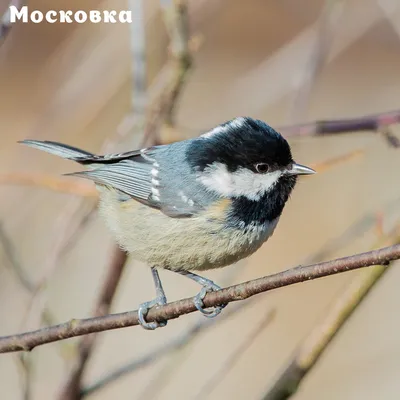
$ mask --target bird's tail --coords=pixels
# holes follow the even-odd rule
[[[45,151],[52,154],[68,159],[75,161],[82,164],[88,164],[96,162],[101,157],[80,149],[64,144],[56,142],[50,141],[46,141],[32,140],[29,139],[18,142],[34,148]]]
[[[75,161],[81,164],[111,164],[123,160],[141,156],[144,154],[144,150],[134,150],[126,152],[102,155],[97,155],[75,147],[57,142],[26,139],[25,140],[17,142],[61,157],[67,159]]]

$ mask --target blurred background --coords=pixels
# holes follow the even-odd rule
[[[384,114],[400,108],[400,3],[396,0],[204,0],[174,1],[28,0],[29,10],[132,10],[133,24],[80,24],[18,23],[9,27],[4,16],[0,52],[0,336],[91,315],[136,309],[139,303],[153,298],[154,290],[149,267],[138,262],[124,259],[95,211],[96,193],[89,183],[59,176],[80,168],[72,163],[16,144],[26,138],[60,141],[95,152],[129,150],[143,143],[165,143],[197,135],[233,117],[245,115],[264,120],[280,129],[288,136],[296,161],[316,168],[320,173],[298,183],[273,237],[258,253],[232,267],[205,275],[224,286],[267,275],[301,264],[371,250],[383,237],[390,241],[390,233],[399,221],[399,150],[393,145],[399,113]],[[237,305],[232,304],[212,322],[195,313],[170,322],[166,328],[150,332],[133,327],[41,346],[28,355],[8,354],[0,355],[0,386],[3,399],[256,399],[264,396],[310,332],[315,332],[349,283],[365,271],[356,271],[264,293]],[[334,339],[293,396],[297,400],[399,398],[400,322],[398,315],[400,270],[394,266],[381,280]],[[313,129],[302,131],[297,124],[321,120],[355,119],[381,113],[384,130],[315,135]],[[196,295],[198,286],[167,271],[160,271],[169,301]],[[123,366],[125,373],[109,382],[103,379]],[[0,0],[1,16],[7,8],[10,0]]]

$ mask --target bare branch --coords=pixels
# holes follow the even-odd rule
[[[167,68],[168,73],[164,74],[168,78],[159,97],[151,108],[148,119],[148,123],[145,128],[144,139],[145,144],[148,140],[149,136],[153,132],[157,130],[157,127],[161,127],[161,136],[156,139],[160,142],[167,143],[176,140],[163,133],[170,132],[170,128],[175,125],[175,111],[188,73],[192,64],[192,59],[190,51],[190,44],[187,0],[162,1],[165,15],[165,21],[170,37],[170,59]]]
[[[325,120],[321,120],[309,123],[283,127],[279,129],[285,137],[299,136],[321,135],[334,134],[339,134],[353,132],[360,132],[371,131],[378,132],[381,128],[400,123],[400,110],[396,110],[377,114],[347,119]]]
[[[377,114],[363,116],[345,119],[319,120],[307,123],[290,125],[275,128],[286,137],[308,136],[312,136],[336,134],[345,134],[354,132],[366,132],[370,131],[383,134],[384,136],[388,134],[387,127],[400,123],[400,110],[396,110],[392,111],[388,111]],[[395,142],[392,144],[397,148],[398,140],[390,131],[388,142]],[[179,129],[192,132],[197,135],[197,131],[194,132],[190,127],[180,126]],[[202,129],[203,132],[209,129]]]
[[[17,358],[21,372],[21,387],[23,391],[23,396],[21,397],[25,400],[30,400],[32,397],[32,381],[33,369],[32,360],[28,353],[19,353]]]
[[[60,397],[62,399],[77,399],[81,398],[81,383],[82,377],[88,362],[91,357],[97,335],[93,334],[84,337],[79,344],[78,349],[79,347],[78,355],[62,389]],[[113,259],[110,265],[106,279],[105,279],[96,304],[96,308],[94,315],[98,317],[105,315],[110,311],[111,304],[115,294],[127,260],[127,254],[118,248],[116,248],[114,252]]]
[[[214,389],[232,369],[236,365],[240,358],[253,343],[264,330],[273,320],[275,316],[275,312],[270,310],[262,317],[259,323],[255,325],[255,326],[247,337],[245,337],[243,343],[229,355],[228,359],[220,365],[218,371],[212,375],[210,379],[203,385],[199,392],[196,396],[196,399],[203,399],[207,398]]]
[[[97,197],[98,194],[93,185],[73,179],[51,175],[52,174],[24,172],[16,173],[12,173],[0,174],[0,184],[22,185],[39,187],[58,192],[85,197]]]
[[[310,58],[302,71],[301,82],[293,101],[291,121],[296,122],[304,115],[309,103],[312,87],[326,62],[331,48],[333,36],[336,30],[340,15],[342,13],[345,0],[326,0],[316,24],[315,28],[317,32],[315,44],[310,55]]]
[[[336,166],[355,159],[365,154],[365,152],[361,150],[356,150],[338,156],[336,157],[330,158],[324,161],[319,162],[310,164],[311,167],[316,170],[319,174],[331,169],[332,168]]]
[[[375,265],[387,265],[391,262],[400,258],[400,244],[387,247],[381,249],[306,266],[300,266],[275,274],[229,287],[216,292],[208,293],[204,299],[204,307],[211,307],[245,299],[255,295],[282,287],[335,274]],[[102,317],[83,319],[73,319],[68,322],[38,330],[4,337],[0,337],[0,353],[20,351],[29,351],[38,346],[69,338],[92,333],[138,325],[137,310],[128,312],[108,315]],[[150,310],[147,317],[148,321],[162,321],[174,319],[180,316],[197,311],[192,298],[188,298],[170,303],[164,306],[156,307]]]
[[[29,292],[35,292],[35,284],[26,273],[20,261],[16,250],[14,245],[12,241],[5,230],[2,224],[0,222],[0,242],[3,246],[4,252],[8,259],[12,269],[22,286]]]
[[[288,365],[279,376],[271,388],[264,395],[263,400],[284,400],[290,398],[298,389],[303,379],[314,366],[336,335],[338,334],[345,323],[355,311],[373,287],[388,270],[388,266],[384,265],[376,265],[375,267],[364,271],[359,275],[355,277],[345,289],[337,298],[326,313],[321,322],[317,324],[308,336],[298,347]],[[386,244],[400,243],[400,238],[399,225],[387,238],[379,240],[382,246],[382,240]]]
[[[4,14],[0,17],[0,40],[4,40],[8,34],[11,29],[12,25],[10,19],[10,6],[15,6],[19,11],[25,2],[22,0],[11,0],[7,9]]]

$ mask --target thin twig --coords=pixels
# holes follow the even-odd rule
[[[275,274],[236,285],[207,294],[203,301],[206,308],[246,299],[257,294],[298,283],[374,265],[387,265],[391,262],[400,258],[400,244],[379,249],[308,266],[300,266]],[[128,312],[87,319],[73,319],[68,322],[34,331],[8,336],[0,338],[0,353],[20,351],[29,351],[40,345],[87,334],[138,325],[137,310]],[[166,305],[153,308],[148,312],[147,318],[148,322],[170,320],[197,311],[192,297],[166,304]]]
[[[20,376],[21,378],[21,387],[23,392],[22,396],[23,400],[30,400],[32,397],[32,379],[33,371],[32,360],[28,353],[19,353],[18,358],[19,365],[21,372]]]
[[[45,288],[59,265],[59,257],[65,246],[75,234],[76,230],[80,223],[75,216],[80,213],[81,198],[77,198],[70,202],[59,216],[54,224],[53,228],[56,233],[51,249],[48,253],[45,261],[41,278],[36,282],[28,308],[22,320],[25,322],[36,319],[37,323],[44,322],[44,318],[46,307],[46,295]]]
[[[0,222],[0,242],[3,246],[4,252],[9,262],[11,269],[18,279],[21,285],[33,296],[35,295],[38,289],[38,284],[31,279],[25,271],[25,269],[19,259],[17,251],[13,242]],[[42,317],[45,322],[49,325],[54,323],[55,319],[51,312],[46,308],[42,310]]]
[[[81,398],[81,383],[82,377],[88,362],[91,357],[97,335],[93,334],[84,337],[80,342],[78,348],[78,355],[61,391],[60,399],[77,399]],[[94,315],[99,317],[107,314],[110,310],[111,304],[115,294],[123,271],[127,260],[127,254],[118,248],[114,252],[113,259],[108,270],[108,274],[105,279],[96,304],[96,308]]]
[[[0,174],[0,185],[7,184],[39,187],[53,191],[84,197],[97,197],[98,193],[93,185],[74,179],[56,176],[51,174],[26,172],[14,173]]]
[[[175,125],[175,111],[189,71],[192,64],[192,57],[190,51],[190,42],[188,12],[188,4],[187,0],[175,0],[162,2],[165,15],[165,21],[170,37],[170,56],[169,65],[167,69],[169,73],[165,74],[168,78],[164,87],[159,97],[155,102],[154,106],[151,107],[146,128],[144,134],[144,143],[146,143],[151,132],[159,131],[157,128],[161,127],[161,136],[156,138],[157,142],[169,143],[177,138],[162,134],[165,132],[171,132],[171,128]]]
[[[387,265],[377,265],[374,267],[363,271],[351,281],[351,282],[337,298],[326,313],[321,322],[319,322],[303,342],[299,345],[287,367],[283,370],[272,386],[263,397],[263,400],[285,400],[290,398],[298,389],[303,379],[310,371],[350,317],[355,311],[373,287],[377,284],[380,279],[389,269]],[[379,245],[400,243],[400,233],[398,225],[393,232],[382,240],[379,241]]]
[[[336,166],[355,159],[365,154],[365,152],[361,150],[354,150],[356,151],[351,151],[347,153],[334,157],[328,159],[323,161],[310,164],[310,166],[314,169],[319,173],[321,173],[331,169],[332,168]]]
[[[15,6],[19,11],[25,2],[21,0],[11,0],[8,7],[4,14],[0,17],[0,39],[2,42],[6,38],[10,31],[12,26],[10,19],[10,6]]]
[[[232,369],[237,363],[243,354],[254,342],[264,331],[264,330],[273,320],[275,316],[275,311],[268,311],[262,318],[259,323],[255,325],[255,326],[250,333],[244,340],[242,344],[230,354],[226,361],[220,365],[218,371],[212,375],[210,379],[204,384],[195,398],[198,399],[205,399],[215,388],[222,380]]]
[[[301,76],[301,84],[293,100],[291,121],[298,121],[304,115],[309,103],[312,88],[325,63],[330,51],[334,32],[336,32],[337,25],[345,0],[326,0],[315,26],[317,31],[315,47],[311,50],[310,58],[303,71],[303,76]]]
[[[7,233],[4,228],[2,223],[0,223],[0,242],[3,247],[5,255],[6,255],[10,265],[13,272],[17,277],[19,281],[25,289],[29,292],[34,293],[36,285],[27,274],[20,261],[15,247],[12,241]]]

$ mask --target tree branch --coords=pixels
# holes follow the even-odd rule
[[[10,19],[10,9],[9,11],[10,6],[14,6],[19,10],[21,9],[25,1],[19,0],[10,0],[9,5],[6,10],[2,16],[0,16],[0,40],[4,41],[8,34],[11,29],[12,25]]]
[[[216,292],[208,293],[204,299],[204,307],[211,307],[245,299],[258,294],[282,287],[331,275],[374,265],[387,265],[392,261],[400,258],[400,244],[372,251],[306,266],[300,266],[275,274],[229,287]],[[68,322],[38,330],[4,337],[0,337],[0,353],[20,351],[29,351],[40,345],[87,334],[138,325],[138,319],[137,310],[123,313],[113,314],[101,317],[84,319],[74,319]],[[175,319],[185,314],[195,312],[196,308],[193,302],[193,298],[188,298],[170,303],[164,306],[151,309],[146,317],[149,322]]]
[[[336,134],[344,134],[354,132],[380,132],[392,147],[400,147],[400,141],[397,137],[393,135],[389,129],[390,126],[400,123],[400,110],[395,110],[369,115],[345,119],[318,120],[307,123],[282,126],[276,129],[286,137],[307,136],[312,136]],[[199,133],[188,127],[180,126],[180,129],[192,132],[195,134]],[[199,129],[204,132],[209,129]]]
[[[65,177],[59,177],[59,176],[46,173],[34,173],[26,171],[27,172],[16,172],[0,174],[0,185],[6,184],[30,186],[34,186],[39,187],[53,191],[84,197],[91,197],[98,198],[98,193],[93,185],[73,179],[65,179]]]
[[[296,136],[325,135],[330,134],[337,134],[353,132],[373,131],[377,131],[388,126],[400,123],[400,110],[395,110],[372,115],[365,116],[347,119],[319,120],[309,123],[283,127],[278,130],[287,137]]]
[[[217,371],[213,374],[209,380],[205,381],[203,385],[195,397],[195,399],[207,399],[218,384],[223,381],[224,377],[228,376],[243,355],[253,344],[275,318],[275,311],[270,310],[265,313],[261,319],[252,329],[248,336],[244,338],[243,342],[239,345],[219,367]]]
[[[78,346],[78,354],[73,366],[67,377],[60,395],[60,399],[77,399],[81,398],[81,385],[82,377],[92,353],[97,335],[93,334],[84,337],[80,342]],[[127,260],[127,254],[116,246],[113,255],[113,259],[110,265],[96,304],[96,308],[94,315],[98,317],[106,315],[109,311]]]

